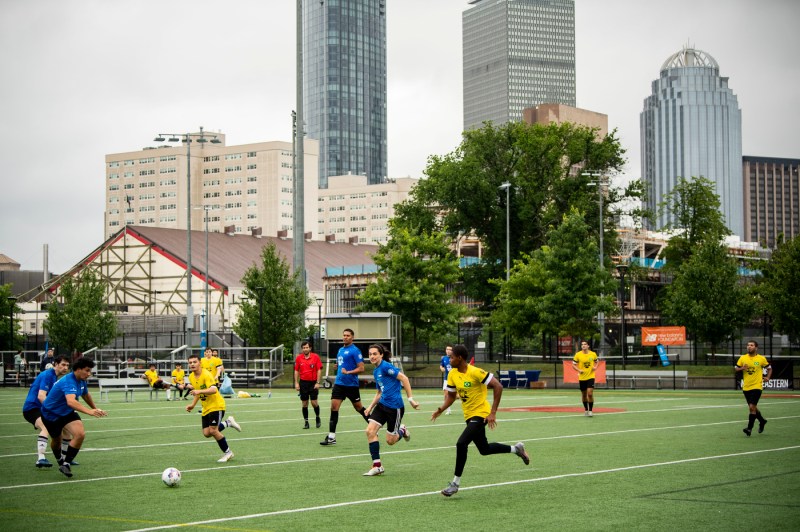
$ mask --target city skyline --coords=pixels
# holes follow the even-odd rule
[[[60,272],[80,260],[103,240],[104,155],[149,146],[158,131],[223,131],[231,144],[291,140],[291,111],[294,107],[294,52],[295,2],[236,1],[222,4],[205,1],[148,2],[83,0],[41,2],[4,2],[0,8],[0,53],[8,81],[0,89],[5,126],[0,133],[2,176],[0,200],[0,252],[21,263],[23,269],[42,269],[42,244],[50,244],[50,270]],[[663,62],[688,42],[714,56],[737,94],[742,112],[743,156],[797,158],[800,145],[800,95],[796,90],[800,69],[791,45],[800,4],[779,0],[726,2],[723,20],[718,1],[680,0],[663,7],[631,0],[576,0],[576,106],[605,114],[627,151],[628,162],[621,182],[640,176],[639,113]],[[451,153],[459,145],[462,125],[462,88],[461,13],[469,7],[466,0],[387,0],[388,132],[388,177],[421,177],[428,156]]]

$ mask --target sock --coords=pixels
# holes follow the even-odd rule
[[[589,407],[588,408],[589,403],[587,401],[583,401],[583,403],[584,409],[588,411]]]
[[[166,392],[166,394],[167,400],[171,400],[172,393],[171,389],[167,389]]]
[[[760,410],[757,410],[756,415],[756,419],[761,423],[763,423],[765,420],[761,414]]]
[[[368,417],[365,413],[366,409],[365,407],[361,407],[363,408],[359,411],[362,416],[366,422],[369,422],[369,415]]]
[[[755,415],[757,414],[749,414],[748,421],[748,429],[752,429],[754,425],[757,416]]]
[[[457,486],[460,485],[460,476],[454,476],[453,483],[457,485]]]
[[[44,459],[47,446],[48,438],[39,434],[37,441],[37,451],[39,459]]]
[[[228,427],[228,422],[226,421],[224,421],[218,425],[218,430],[221,432],[226,428]]]
[[[331,414],[329,424],[329,432],[333,435],[335,435],[331,437],[335,437],[336,427],[338,423],[338,418],[339,414],[338,411],[332,411]]]
[[[66,455],[67,452],[70,446],[71,440],[72,439],[62,439],[61,451],[62,455]]]
[[[64,457],[64,462],[69,463],[73,461],[76,457],[79,451],[79,449],[69,446],[67,451]]]
[[[318,421],[320,420],[320,408],[319,406],[315,406],[313,407],[315,414],[317,422]]]
[[[379,467],[380,465],[380,458],[379,447],[380,445],[378,441],[373,442],[369,442],[369,448],[371,457],[375,463],[376,462]]]
[[[593,402],[588,402],[588,410],[591,412],[593,409]]]
[[[399,438],[403,438],[404,437],[406,433],[404,428],[402,428],[398,427],[397,432],[397,434]]]
[[[216,440],[219,447],[223,452],[223,453],[227,453],[230,451],[227,442],[225,438],[223,437],[222,439]]]
[[[60,465],[64,463],[63,459],[63,455],[61,451],[62,450],[55,448],[57,449],[51,449],[53,453],[57,463]]]
[[[306,422],[308,421],[308,407],[302,407],[302,413],[303,417]]]

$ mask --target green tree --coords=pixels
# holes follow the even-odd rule
[[[12,326],[8,321],[12,319],[12,315],[16,316],[21,311],[20,307],[16,305],[16,301],[10,299],[12,296],[11,284],[0,285],[0,349],[9,350],[15,350],[20,348],[22,344],[22,339],[18,332],[20,328],[18,321],[14,321]],[[11,341],[9,344],[9,335],[11,334]]]
[[[107,283],[92,270],[86,267],[78,276],[67,278],[61,286],[57,298],[48,305],[48,316],[43,325],[48,333],[51,343],[67,348],[70,353],[82,352],[92,347],[103,347],[117,336],[117,320],[113,313],[107,310],[107,298],[108,288]]]
[[[736,334],[758,311],[755,295],[751,287],[743,285],[738,272],[738,264],[728,253],[727,248],[719,242],[706,241],[686,260],[681,264],[672,283],[665,288],[665,294],[660,303],[662,314],[672,324],[685,326],[699,340],[711,343],[712,353],[716,353],[716,348],[724,342],[734,338]]]
[[[548,228],[558,226],[572,207],[579,207],[591,228],[590,237],[597,239],[598,202],[596,189],[588,185],[592,178],[575,169],[584,168],[611,174],[622,168],[624,151],[613,133],[601,139],[596,137],[596,130],[568,123],[544,125],[529,125],[522,122],[511,122],[498,127],[487,124],[483,128],[464,132],[461,144],[454,152],[443,156],[431,156],[425,171],[427,177],[414,188],[408,201],[396,208],[395,223],[414,232],[445,231],[452,239],[463,234],[478,236],[482,243],[483,262],[464,271],[465,291],[475,299],[491,305],[499,286],[485,282],[493,278],[504,278],[506,250],[506,214],[510,217],[510,254],[513,259],[531,253],[545,243]],[[611,222],[610,213],[617,208],[624,196],[639,196],[643,189],[634,185],[622,192],[611,191],[604,207],[604,216]],[[615,233],[613,223],[605,223],[608,249],[614,248]],[[506,205],[506,193],[497,187],[508,181],[513,186]]]
[[[248,299],[240,305],[240,316],[233,328],[235,332],[254,346],[271,347],[282,345],[291,347],[295,340],[308,336],[304,321],[304,314],[311,302],[305,287],[299,282],[298,272],[291,273],[289,264],[279,255],[274,243],[269,243],[263,247],[261,255],[262,262],[261,267],[255,265],[247,269],[242,279],[244,285],[243,296]]]
[[[774,251],[770,260],[762,269],[763,279],[758,287],[766,310],[772,318],[774,328],[787,335],[794,341],[800,338],[800,306],[797,301],[797,294],[800,294],[800,238],[796,237],[788,242],[779,244]]]
[[[690,180],[679,178],[677,184],[665,197],[659,206],[662,213],[670,213],[674,220],[665,226],[664,230],[677,232],[669,240],[664,253],[668,270],[677,271],[682,263],[690,257],[699,244],[706,242],[718,242],[725,236],[731,234],[725,223],[724,216],[720,209],[720,201],[715,192],[714,185],[710,180],[702,177],[695,177]]]
[[[598,335],[596,316],[599,311],[610,312],[614,309],[611,292],[612,278],[608,270],[600,268],[598,262],[598,246],[590,237],[590,231],[581,212],[573,208],[558,227],[552,228],[548,234],[547,244],[521,260],[516,261],[508,282],[502,282],[497,302],[497,308],[492,317],[493,321],[506,324],[512,335],[518,338],[526,338],[539,334],[554,334],[587,337]]]
[[[367,286],[359,295],[359,310],[391,312],[401,316],[403,329],[411,335],[415,347],[419,339],[427,343],[446,334],[457,322],[463,313],[463,306],[453,302],[454,295],[452,289],[459,277],[458,260],[449,248],[449,238],[442,233],[412,233],[408,229],[391,227],[391,238],[387,244],[380,246],[373,259],[380,273],[376,282]],[[412,365],[416,368],[416,349],[412,355]]]

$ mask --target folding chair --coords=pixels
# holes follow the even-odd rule
[[[515,371],[516,381],[516,386],[518,390],[521,387],[526,387],[528,380],[527,374],[524,370],[522,371]]]
[[[499,373],[499,378],[500,384],[504,386],[505,387],[509,387],[511,379],[509,371],[500,370]]]

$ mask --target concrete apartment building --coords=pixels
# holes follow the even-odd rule
[[[608,133],[608,116],[604,114],[588,110],[561,104],[541,104],[536,106],[523,109],[522,114],[522,120],[529,124],[541,124],[546,125],[552,123],[558,124],[567,122],[598,129],[597,134],[598,138],[604,138]]]
[[[204,132],[205,138],[220,141],[199,143],[194,136],[188,150],[183,136],[178,144],[147,147],[142,150],[105,155],[106,201],[104,227],[104,237],[108,238],[127,225],[181,229],[187,229],[187,206],[191,204],[192,230],[205,229],[205,210],[208,211],[208,232],[224,232],[225,226],[233,226],[233,233],[249,233],[260,230],[263,235],[276,236],[280,233],[292,239],[293,201],[293,154],[291,142],[276,141],[227,146],[224,134]],[[307,205],[315,205],[317,196],[318,141],[307,139],[305,143],[305,196]],[[306,209],[305,228],[315,229],[317,217],[313,209]],[[191,202],[187,198],[187,155],[190,150],[189,173],[191,177]]]
[[[744,240],[751,242],[758,242],[767,247],[774,248],[781,239],[787,241],[800,235],[800,178],[798,174],[800,166],[800,159],[794,159],[748,156],[743,156],[744,202]]]

